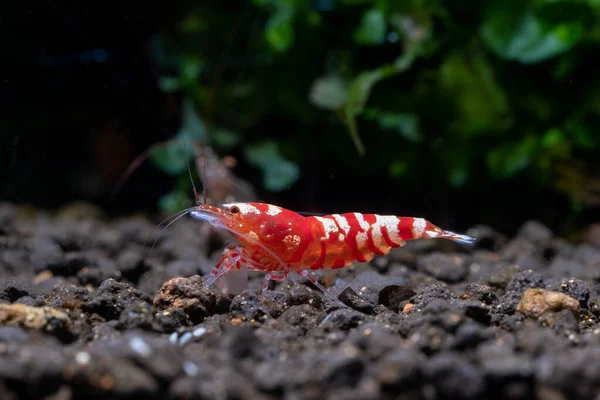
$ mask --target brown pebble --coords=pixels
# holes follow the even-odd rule
[[[114,384],[114,379],[109,375],[102,375],[100,379],[100,385],[103,390],[110,390],[113,388]]]
[[[43,329],[49,332],[67,328],[71,323],[69,316],[65,313],[50,307],[37,307],[27,306],[23,304],[0,304],[0,324],[36,329]]]
[[[552,291],[536,288],[532,288],[525,291],[515,311],[517,311],[530,318],[536,319],[546,313],[553,312],[558,312],[564,310],[571,310],[577,319],[579,319],[580,307],[579,302],[573,298],[561,292]]]
[[[42,271],[36,275],[33,282],[36,284],[47,280],[53,278],[53,273],[49,270],[44,270]]]
[[[414,306],[414,304],[412,303],[407,303],[402,310],[402,313],[408,313]]]
[[[239,318],[232,318],[230,321],[232,325],[236,326],[241,324],[242,322],[243,321]]]
[[[181,309],[188,317],[192,323],[201,323],[205,316],[217,313],[224,313],[229,311],[231,299],[220,292],[211,290],[205,286],[200,276],[195,275],[187,278],[179,277],[171,279],[163,284],[153,302],[154,306],[161,310],[171,311],[175,309]]]

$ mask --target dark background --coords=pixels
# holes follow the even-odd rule
[[[128,165],[152,144],[173,137],[182,123],[182,100],[195,90],[214,95],[195,99],[201,116],[237,132],[243,140],[220,155],[233,154],[239,162],[234,172],[254,184],[263,200],[296,210],[328,213],[353,211],[422,216],[457,231],[482,222],[510,234],[529,219],[538,219],[564,235],[575,235],[600,218],[598,204],[593,200],[584,200],[554,184],[555,170],[547,177],[534,168],[545,156],[558,168],[583,165],[577,176],[584,186],[597,180],[598,111],[581,103],[596,91],[597,44],[591,39],[582,40],[567,52],[573,60],[566,78],[556,79],[551,73],[562,60],[560,55],[535,63],[524,63],[500,57],[477,40],[473,52],[486,52],[486,58],[514,108],[512,126],[504,136],[487,132],[452,142],[455,131],[446,131],[455,113],[452,92],[441,97],[438,89],[425,93],[417,86],[459,49],[474,42],[486,17],[485,4],[476,9],[464,2],[448,2],[447,12],[456,29],[451,31],[432,16],[434,41],[439,39],[439,49],[404,73],[377,84],[368,103],[419,113],[425,140],[415,145],[358,115],[359,132],[367,152],[360,157],[345,128],[330,111],[318,109],[307,101],[311,83],[326,72],[324,67],[330,48],[341,48],[350,55],[353,74],[388,62],[402,52],[396,45],[366,46],[354,43],[352,33],[369,4],[351,7],[338,2],[312,2],[310,13],[320,13],[325,20],[317,31],[296,19],[296,42],[286,53],[269,51],[262,34],[277,7],[260,8],[255,2],[235,1],[195,3],[131,2],[121,5],[45,1],[2,6],[3,54],[0,85],[0,199],[20,203],[30,203],[43,208],[55,208],[77,199],[97,203],[111,215],[139,210],[155,212],[160,197],[174,188],[175,179],[147,161],[134,172],[112,202],[107,198]],[[586,115],[586,128],[593,145],[556,158],[553,151],[540,145],[525,168],[498,179],[486,169],[485,154],[508,143],[516,143],[528,132],[539,138],[585,106],[593,111]],[[244,159],[244,146],[266,138],[280,142],[283,154],[300,167],[302,177],[287,190],[271,191],[262,186],[262,171]],[[159,90],[161,76],[178,73],[178,67],[166,67],[152,58],[156,36],[171,37],[170,45],[179,55],[199,54],[208,65],[197,81],[174,93]],[[518,101],[533,92],[548,101],[549,117],[545,120],[528,118]],[[469,178],[463,185],[452,185],[445,173],[462,157],[468,157]],[[255,83],[249,102],[228,102],[229,85],[247,81]],[[209,20],[199,36],[182,34],[178,26],[193,13]],[[408,173],[391,177],[387,168],[396,158],[409,159]],[[258,98],[265,103],[248,124],[238,117]],[[592,30],[597,22],[594,16],[584,28]],[[283,99],[294,98],[300,103],[286,106]],[[257,62],[254,54],[266,55],[265,63]],[[405,99],[394,102],[399,93],[409,93]]]

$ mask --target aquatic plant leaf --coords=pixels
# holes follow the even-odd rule
[[[491,150],[487,155],[487,161],[489,169],[494,176],[501,179],[508,178],[523,170],[529,165],[537,150],[538,146],[538,138],[532,135],[528,135],[520,141],[507,144],[496,149]]]
[[[175,92],[181,89],[181,82],[179,78],[175,77],[166,76],[164,77],[159,78],[158,85],[160,90],[167,93]]]
[[[184,101],[183,108],[184,120],[181,128],[173,139],[160,146],[157,146],[151,153],[149,158],[152,163],[164,172],[170,175],[175,176],[186,171],[188,162],[193,155],[192,142],[204,139],[205,130],[204,125],[195,110],[193,103],[189,99]]]
[[[320,108],[326,109],[334,111],[339,109],[346,104],[348,96],[348,86],[346,81],[337,75],[328,75],[317,79],[313,84],[310,93],[309,98],[312,104]]]
[[[576,20],[552,23],[544,20],[529,7],[526,2],[497,0],[490,2],[480,31],[482,39],[494,52],[505,59],[518,61],[525,64],[536,63],[549,59],[570,49],[582,39],[584,31],[583,22]]]
[[[396,160],[392,162],[388,168],[388,172],[390,176],[394,178],[398,178],[404,176],[407,172],[409,167],[407,162],[403,160]]]
[[[174,190],[161,196],[158,201],[158,205],[159,209],[165,212],[171,213],[175,213],[180,211],[190,206],[190,202],[188,196],[182,191],[178,190]]]
[[[359,135],[355,117],[362,113],[374,85],[384,79],[407,70],[413,63],[420,50],[417,45],[396,59],[393,64],[387,64],[372,70],[364,71],[351,80],[348,89],[347,102],[340,112],[342,118],[346,124],[349,133],[360,156],[365,154],[365,150]]]
[[[273,141],[267,141],[249,146],[245,150],[245,156],[248,162],[263,171],[263,184],[267,190],[276,192],[284,190],[288,188],[298,180],[300,176],[300,171],[298,165],[284,158],[281,154],[278,145]]]
[[[223,128],[218,128],[210,131],[210,136],[211,142],[217,147],[224,149],[229,149],[240,143],[241,138],[239,133]]]
[[[161,170],[171,176],[175,176],[184,172],[190,155],[189,152],[179,140],[172,140],[166,144],[155,149],[150,156],[150,161]]]
[[[293,22],[295,13],[295,9],[291,6],[287,5],[282,5],[269,18],[266,25],[265,33],[265,37],[267,41],[274,50],[278,52],[284,52],[291,47],[295,39],[293,27]]]
[[[182,81],[188,84],[195,84],[197,81],[204,67],[204,63],[202,59],[196,56],[190,56],[183,59],[180,66],[180,74]]]
[[[506,128],[508,122],[507,117],[509,110],[508,102],[505,93],[495,80],[494,73],[487,60],[481,55],[475,55],[458,51],[448,57],[440,68],[440,83],[442,87],[455,101],[454,105],[460,113],[455,122],[455,129],[463,135],[468,136],[485,133],[491,130],[501,130]]]
[[[387,26],[384,12],[377,8],[371,8],[362,14],[361,23],[354,33],[354,39],[358,44],[367,45],[377,45],[381,44],[385,41]]]
[[[393,130],[399,134],[402,137],[411,142],[416,143],[420,142],[422,138],[419,129],[419,122],[417,114],[405,113],[379,112],[376,118],[378,124],[382,129],[389,130]]]

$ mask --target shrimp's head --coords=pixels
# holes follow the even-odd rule
[[[188,209],[189,214],[194,218],[207,222],[213,226],[225,228],[231,225],[232,219],[230,214],[227,209],[224,209],[206,204],[202,204],[195,206]]]
[[[272,205],[263,203],[228,203],[219,208],[202,204],[190,211],[192,217],[206,221],[217,227],[225,228],[237,239],[243,243],[253,245],[259,244],[266,247],[279,254],[283,251],[293,251],[293,249],[285,243],[296,242],[301,239],[291,235],[302,226],[305,222],[303,217],[295,212]]]

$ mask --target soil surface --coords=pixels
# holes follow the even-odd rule
[[[444,240],[419,240],[371,262],[321,275],[321,282],[349,307],[342,309],[305,280],[274,282],[269,293],[269,303],[263,306],[259,294],[263,275],[251,273],[248,289],[237,295],[223,295],[217,287],[206,289],[199,278],[210,271],[224,245],[202,236],[201,222],[186,217],[171,226],[149,251],[160,230],[153,231],[157,222],[141,215],[109,220],[96,207],[77,203],[52,214],[8,204],[0,204],[0,399],[113,399],[136,398],[153,399],[472,399],[495,398],[526,399],[594,399],[600,391],[600,248],[588,243],[570,244],[533,220],[524,224],[516,237],[509,239],[482,225],[466,232],[478,238],[476,246],[468,247]]]

